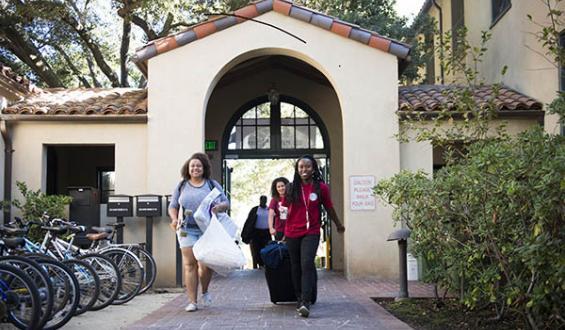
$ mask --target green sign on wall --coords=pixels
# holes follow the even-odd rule
[[[216,151],[217,149],[217,141],[215,140],[206,140],[205,143],[205,151]]]

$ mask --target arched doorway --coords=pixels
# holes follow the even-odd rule
[[[305,154],[313,155],[317,160],[326,182],[330,182],[330,150],[328,132],[322,120],[312,108],[304,102],[290,96],[280,95],[275,89],[271,89],[266,95],[255,98],[238,109],[229,121],[224,132],[222,140],[223,184],[226,191],[231,198],[231,184],[233,167],[230,166],[230,160],[237,159],[289,159],[294,160]],[[327,215],[323,211],[322,222],[321,242],[318,267],[331,269],[331,227],[328,223]],[[287,177],[292,182],[292,176]],[[277,173],[273,178],[281,175]]]
[[[251,206],[257,206],[260,189],[262,194],[268,194],[270,188],[255,189],[250,195],[258,197],[237,205],[242,195],[236,184],[241,171],[236,165],[233,173],[229,172],[230,164],[241,162],[256,162],[258,167],[267,167],[274,162],[293,162],[298,156],[309,153],[315,155],[324,171],[326,182],[331,185],[333,203],[338,214],[342,214],[344,199],[342,112],[338,96],[333,86],[325,75],[313,65],[298,57],[277,54],[265,55],[265,51],[258,51],[255,57],[245,54],[231,61],[239,63],[219,75],[217,82],[210,90],[206,108],[204,137],[206,141],[214,141],[213,145],[217,145],[217,149],[207,150],[212,162],[214,177],[223,182],[228,191],[233,190],[238,197],[232,205],[232,216],[238,225],[242,225]],[[331,259],[326,258],[325,264],[337,270],[344,270],[344,244],[343,235],[335,235],[335,240],[329,244]],[[292,180],[292,164],[290,173],[285,175],[281,172],[276,172]],[[269,177],[271,181],[277,176]],[[230,181],[235,184],[230,187]],[[251,180],[248,185],[253,186]]]

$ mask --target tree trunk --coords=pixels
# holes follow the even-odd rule
[[[120,52],[120,57],[121,79],[121,86],[125,87],[129,87],[128,78],[127,59],[127,55],[129,48],[131,32],[131,23],[130,18],[126,16],[123,21],[123,32],[121,45]]]

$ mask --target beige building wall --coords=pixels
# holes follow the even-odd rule
[[[468,39],[472,45],[479,45],[482,31],[488,31],[493,35],[487,46],[488,50],[478,68],[482,79],[487,83],[502,83],[545,104],[549,103],[556,97],[556,93],[559,89],[559,71],[557,66],[551,58],[545,55],[547,51],[537,39],[535,34],[540,31],[541,27],[530,21],[526,15],[531,15],[534,22],[546,26],[551,24],[547,16],[548,10],[543,1],[527,0],[511,0],[511,8],[493,25],[491,21],[492,11],[490,0],[464,0],[465,24],[468,30]],[[451,31],[451,0],[435,0],[442,7],[443,17],[443,32]],[[547,132],[559,134],[559,127],[556,115],[546,115],[544,125]],[[428,13],[439,22],[439,11],[433,4]],[[440,73],[439,58],[436,57],[435,76],[438,83]],[[445,84],[454,82],[454,76],[445,73]],[[565,11],[565,3],[561,2],[557,8]],[[509,68],[504,77],[501,73],[505,65]],[[565,27],[558,27],[558,31]]]
[[[146,129],[145,124],[125,124],[73,122],[21,121],[13,123],[12,129],[13,135],[13,162],[12,195],[14,199],[23,200],[16,186],[17,181],[27,182],[28,188],[35,190],[39,189],[46,191],[46,145],[115,145],[115,160],[116,194],[134,195],[147,193],[146,187],[146,166],[147,162],[146,147]],[[142,219],[126,218],[126,228],[124,232],[124,242],[145,242],[145,227]],[[103,218],[102,223],[106,223],[105,212],[100,214]],[[17,216],[18,210],[13,208],[12,213]]]
[[[215,85],[225,72],[246,59],[262,55],[286,55],[298,58],[313,66],[325,75],[334,87],[341,108],[343,139],[343,169],[341,173],[332,172],[334,176],[343,177],[344,222],[347,229],[344,235],[345,271],[348,277],[374,276],[384,278],[395,278],[398,267],[396,246],[386,242],[386,237],[393,229],[390,208],[379,204],[374,211],[350,211],[348,182],[351,175],[372,175],[379,179],[391,176],[399,171],[399,143],[393,138],[398,129],[398,122],[395,112],[397,108],[397,61],[396,57],[275,12],[270,12],[260,16],[260,20],[279,26],[307,41],[306,44],[276,30],[250,22],[245,22],[156,57],[149,60],[149,86],[148,158],[161,161],[148,163],[147,189],[156,193],[170,193],[179,179],[179,168],[189,155],[203,149],[206,109]],[[174,233],[163,224],[155,232],[157,245],[165,263],[161,269],[174,269]],[[158,276],[158,285],[172,285],[175,279],[165,270]]]

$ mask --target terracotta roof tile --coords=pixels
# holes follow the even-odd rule
[[[344,37],[349,38],[350,33],[352,29],[352,27],[348,25],[341,23],[337,21],[334,21],[331,27],[331,31]]]
[[[53,89],[45,89],[40,92],[29,95],[22,100],[2,110],[2,115],[41,115],[46,116],[69,115],[90,115],[94,116],[115,115],[143,115],[147,114],[147,89],[121,88],[112,88],[108,89],[98,88],[81,88],[69,89],[55,88]]]
[[[216,27],[213,21],[209,21],[202,24],[195,26],[193,29],[198,39],[201,39],[215,32],[216,32]]]
[[[32,93],[41,91],[41,89],[32,84],[27,78],[21,76],[16,73],[8,66],[0,63],[0,79],[4,80],[8,84],[13,88],[25,94],[28,93]]]
[[[273,5],[273,10],[280,13],[288,16],[293,5],[292,4],[285,1],[278,0],[274,0]]]
[[[144,61],[175,48],[205,37],[213,33],[245,21],[242,17],[253,18],[270,11],[274,11],[294,18],[333,32],[344,37],[369,45],[374,48],[385,51],[402,59],[407,59],[410,51],[410,46],[394,40],[381,36],[374,32],[363,29],[357,25],[341,21],[336,18],[295,4],[286,0],[261,0],[252,3],[235,11],[233,15],[242,16],[234,18],[229,16],[210,17],[208,20],[190,27],[186,30],[165,38],[171,38],[176,40],[176,47],[165,47],[157,43],[164,38],[154,40],[138,50],[132,59],[145,74],[147,69]]]
[[[371,36],[371,37],[369,41],[369,46],[388,52],[390,47],[391,41],[381,37],[377,36]]]
[[[465,91],[461,86],[449,85],[419,85],[413,86],[399,87],[399,97],[398,110],[401,112],[416,111],[421,112],[432,112],[447,109],[451,111],[455,111],[454,104],[456,95]],[[495,93],[495,88],[490,85],[475,88],[472,96],[477,104],[482,107],[486,107],[491,101],[499,111],[525,110],[540,111],[543,109],[543,104],[536,100],[504,86],[501,87],[498,94]]]
[[[256,6],[252,5],[248,5],[235,11],[234,14],[244,17],[251,18],[257,17],[259,14],[258,9]],[[244,21],[244,19],[242,18],[237,18],[237,22],[239,23]]]
[[[158,54],[159,53],[165,52],[171,50],[175,48],[177,48],[177,43],[175,38],[173,37],[168,37],[166,38],[160,39],[159,41],[155,43]]]

